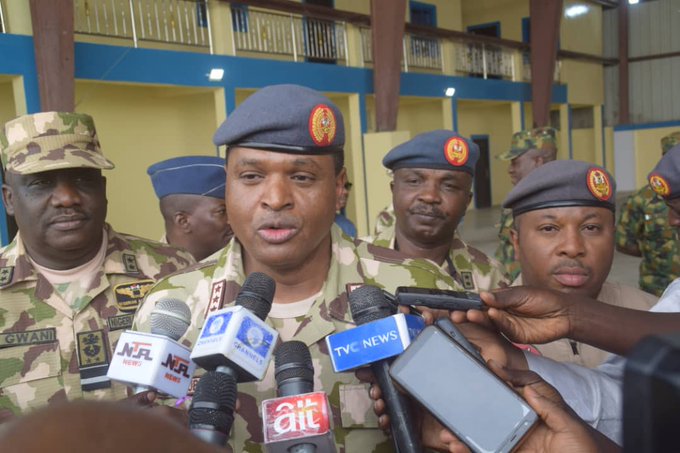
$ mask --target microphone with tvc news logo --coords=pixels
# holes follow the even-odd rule
[[[269,453],[335,453],[336,449],[331,425],[332,415],[326,394],[322,392],[314,392],[314,370],[310,353],[305,343],[298,341],[290,341],[279,344],[275,352],[275,377],[277,384],[277,398],[262,401],[263,430],[265,451]]]
[[[208,370],[200,379],[196,387],[188,413],[189,417],[189,428],[194,435],[208,443],[222,447],[226,445],[234,419],[234,411],[237,395],[237,385],[233,375]]]
[[[187,330],[191,321],[191,313],[189,307],[182,301],[175,299],[161,299],[156,304],[150,316],[151,333],[132,331],[126,331],[121,334],[107,373],[108,378],[134,386],[136,393],[154,389],[176,398],[186,396],[195,367],[190,358],[190,350],[177,342]]]
[[[248,276],[237,296],[233,306],[212,312],[207,318],[191,353],[191,359],[198,365],[205,369],[233,375],[237,382],[250,382],[262,379],[268,367],[279,333],[264,322],[270,310],[275,291],[275,281],[265,274],[256,272]]]

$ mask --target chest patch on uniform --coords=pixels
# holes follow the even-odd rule
[[[131,254],[125,253],[121,256],[123,257],[123,262],[126,272],[131,273],[139,273],[138,265],[137,264],[136,257]]]
[[[107,318],[107,322],[109,327],[109,331],[113,331],[123,329],[131,329],[133,322],[134,314],[126,314],[124,315],[114,316]]]
[[[225,279],[212,283],[210,299],[207,309],[206,313],[206,317],[210,313],[220,309],[223,305],[226,283]]]
[[[463,271],[459,273],[461,274],[462,282],[464,289],[469,290],[475,289],[475,287],[473,277],[471,272],[467,271]]]
[[[0,286],[2,286],[6,285],[12,281],[13,273],[14,269],[13,265],[9,267],[4,267],[0,268]]]
[[[81,368],[91,367],[94,366],[108,364],[108,356],[103,330],[97,330],[99,331],[83,332],[77,333],[77,346],[79,363]]]
[[[141,281],[120,284],[114,287],[114,290],[117,306],[120,311],[127,312],[135,312],[142,300],[154,284],[154,280],[143,280]]]
[[[50,343],[56,341],[56,328],[47,328],[45,329],[41,329],[30,331],[11,333],[6,333],[0,334],[0,348],[4,348],[16,346]]]
[[[193,396],[195,392],[196,388],[200,378],[196,377],[193,377],[191,380],[189,388],[187,392],[187,396]]]

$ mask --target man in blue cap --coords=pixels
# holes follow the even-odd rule
[[[152,165],[147,170],[156,194],[160,201],[160,209],[164,219],[166,233],[165,240],[170,244],[186,250],[192,254],[197,261],[202,261],[224,247],[233,235],[228,219],[224,200],[226,175],[224,168],[224,159],[213,156],[183,156],[162,161]]]
[[[398,250],[407,256],[432,260],[468,291],[488,290],[509,284],[500,264],[480,251],[464,243],[455,232],[472,198],[472,184],[476,163],[479,157],[479,149],[475,143],[450,130],[436,130],[421,134],[391,150],[383,159],[383,165],[393,171],[394,177],[390,185],[396,221],[369,240],[375,245]]]
[[[363,284],[372,284],[392,293],[400,285],[462,289],[449,275],[429,261],[408,259],[394,251],[348,239],[333,222],[347,178],[344,166],[344,122],[339,109],[330,99],[311,89],[296,85],[274,85],[257,91],[239,105],[217,131],[213,139],[217,146],[226,145],[227,188],[225,201],[235,236],[213,261],[172,276],[154,287],[134,321],[138,331],[149,331],[153,304],[164,297],[188,301],[193,322],[180,341],[188,347],[195,344],[206,315],[232,304],[247,275],[261,271],[276,280],[276,289],[267,322],[277,330],[282,340],[299,340],[308,346],[314,365],[315,390],[327,392],[334,421],[334,437],[339,452],[393,452],[393,443],[379,428],[371,407],[367,385],[360,382],[354,372],[334,373],[326,340],[331,333],[344,331],[355,326],[348,304],[348,291]],[[277,396],[272,362],[262,382],[238,384],[240,408],[235,416],[230,441],[233,451],[253,453],[263,451],[261,401]]]

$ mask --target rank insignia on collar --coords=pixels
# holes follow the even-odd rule
[[[154,280],[142,280],[134,282],[120,284],[114,287],[114,292],[117,306],[120,311],[127,312],[135,312],[142,300],[154,284]]]
[[[13,266],[8,266],[10,267],[4,267],[0,268],[0,286],[3,286],[9,284],[12,280],[14,268]]]
[[[122,258],[123,256],[123,262],[126,272],[135,274],[139,273],[139,269],[137,263],[136,258],[134,255],[127,253],[123,253]]]
[[[474,279],[473,281],[472,273],[468,271],[463,271],[461,272],[460,272],[462,280],[463,286],[466,290],[471,290],[475,289]]]
[[[225,290],[226,286],[226,280],[221,280],[213,283],[211,289],[210,301],[209,302],[206,311],[206,317],[211,313],[222,308],[224,303]]]

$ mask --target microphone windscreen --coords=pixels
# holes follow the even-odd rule
[[[275,378],[278,385],[290,379],[299,379],[306,380],[313,383],[314,373],[312,358],[307,345],[300,341],[293,340],[281,343],[274,352],[275,360]]]
[[[189,412],[189,417],[190,425],[209,425],[215,427],[216,430],[225,433],[229,431],[233,422],[233,413],[235,408],[237,396],[237,387],[235,378],[228,374],[210,371],[204,374],[200,379],[196,387]]]
[[[156,304],[150,315],[150,319],[151,333],[168,337],[176,341],[186,332],[191,322],[191,312],[186,303],[177,299],[161,299]]]
[[[387,317],[392,315],[392,307],[385,297],[382,290],[376,286],[368,285],[364,285],[348,293],[349,304],[353,319],[357,325],[361,325]]]
[[[247,277],[236,298],[235,305],[239,305],[249,310],[261,319],[265,320],[270,310],[274,296],[276,287],[275,281],[266,274],[258,272],[253,272]]]

